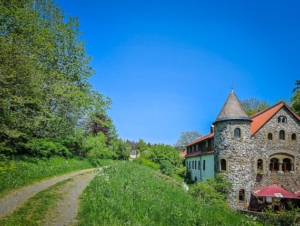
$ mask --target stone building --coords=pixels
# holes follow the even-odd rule
[[[249,204],[252,189],[273,184],[279,185],[292,192],[300,189],[300,144],[299,140],[300,132],[300,117],[291,110],[286,104],[282,102],[275,105],[248,117],[235,94],[232,90],[219,114],[213,124],[213,129],[211,129],[211,133],[191,143],[187,147],[186,164],[194,179],[195,175],[203,175],[203,167],[196,168],[195,163],[197,161],[199,166],[204,163],[201,156],[212,156],[206,164],[210,164],[214,166],[214,173],[224,173],[228,175],[229,180],[233,186],[230,194],[229,201],[230,206],[234,208],[242,207]],[[197,178],[197,181],[201,181],[204,177]],[[194,160],[194,169],[190,165]],[[211,173],[208,177],[214,176]]]

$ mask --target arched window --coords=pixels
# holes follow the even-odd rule
[[[240,203],[245,202],[245,190],[244,189],[240,189],[239,192],[239,201]]]
[[[222,171],[226,171],[227,165],[227,163],[225,159],[221,159],[220,164],[220,170]]]
[[[277,172],[278,170],[279,172],[279,162],[277,158],[272,158],[270,161],[269,170],[273,173]]]
[[[287,123],[287,118],[284,116],[279,116],[278,119],[278,123]]]
[[[268,133],[268,140],[273,140],[273,134],[272,133]]]
[[[280,130],[279,135],[279,139],[281,140],[285,140],[285,131],[284,130]]]
[[[295,141],[296,139],[296,134],[294,132],[291,136],[292,141]]]
[[[263,169],[263,160],[262,159],[258,159],[257,162],[257,169],[258,171],[262,171]]]
[[[239,128],[235,128],[234,131],[234,138],[240,138],[241,136],[241,130]]]
[[[282,169],[285,173],[289,173],[287,172],[291,171],[291,160],[287,158],[283,159],[283,161]]]
[[[195,175],[194,181],[197,182],[197,177]]]
[[[206,161],[207,160],[203,160],[203,169],[205,172],[206,163],[205,165]]]

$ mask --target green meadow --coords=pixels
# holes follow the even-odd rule
[[[90,225],[189,225],[261,225],[253,219],[232,211],[227,208],[222,208],[207,204],[199,200],[194,198],[177,183],[171,183],[160,176],[158,172],[148,167],[129,162],[123,162],[123,163],[112,165],[106,168],[103,168],[82,194],[80,208],[78,216],[79,221],[79,225],[85,226]]]

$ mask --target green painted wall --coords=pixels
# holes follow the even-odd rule
[[[197,179],[198,182],[206,178],[214,177],[214,154],[206,154],[208,155],[203,155],[199,156],[191,157],[186,158],[186,165],[187,169],[191,174],[191,179],[195,181]],[[200,162],[200,170],[199,167],[199,160]],[[196,168],[195,166],[196,164]]]

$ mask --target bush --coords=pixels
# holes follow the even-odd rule
[[[93,158],[110,159],[117,159],[118,157],[118,155],[114,152],[108,149],[109,148],[104,148],[101,150],[100,150],[96,148],[93,148],[87,152],[87,157],[89,158]]]
[[[150,167],[156,170],[157,170],[161,167],[159,165],[144,158],[140,157],[139,158],[133,159],[133,162],[146,166]]]
[[[216,174],[216,178],[210,178],[202,182],[197,183],[191,186],[189,191],[192,196],[196,198],[200,199],[208,203],[224,208],[228,208],[226,201],[229,190],[232,186],[229,182],[227,178],[224,174]]]
[[[57,156],[68,157],[66,158],[72,157],[72,155],[67,148],[60,143],[58,143],[44,139],[32,139],[26,144],[25,145],[26,150],[27,148],[27,153],[32,156],[37,157],[46,157],[48,158],[53,156]]]

